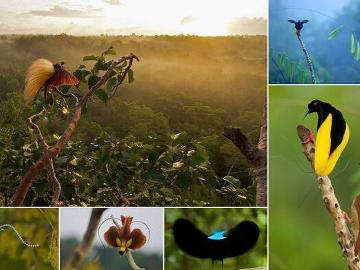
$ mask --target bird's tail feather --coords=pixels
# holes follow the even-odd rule
[[[34,61],[27,70],[25,80],[24,99],[26,103],[30,103],[39,90],[45,83],[55,72],[54,66],[53,65],[49,60],[40,58]]]

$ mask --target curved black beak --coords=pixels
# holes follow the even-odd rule
[[[309,109],[308,111],[306,111],[304,115],[304,120],[306,117],[310,112]]]

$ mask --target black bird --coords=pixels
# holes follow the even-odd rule
[[[318,116],[317,132],[315,144],[315,152],[314,165],[315,171],[318,176],[327,176],[332,172],[336,164],[347,144],[349,140],[350,134],[349,128],[341,112],[328,103],[318,100],[314,100],[308,104],[308,110],[305,115],[316,112]]]
[[[244,221],[228,231],[217,231],[210,235],[207,235],[202,232],[189,221],[185,219],[177,219],[173,226],[173,232],[176,243],[183,251],[194,257],[201,258],[211,258],[213,263],[217,260],[223,261],[224,258],[239,256],[252,248],[257,242],[259,235],[259,228],[254,222],[248,221]]]
[[[301,20],[303,21],[298,20],[297,22],[293,20],[288,20],[288,22],[293,23],[295,26],[297,36],[298,34],[299,36],[301,29],[302,31],[303,25],[304,24],[308,22],[308,20]]]

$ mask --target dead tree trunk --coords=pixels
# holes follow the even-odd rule
[[[234,143],[239,149],[245,157],[255,172],[255,179],[257,187],[256,202],[256,206],[267,207],[267,102],[265,98],[265,100],[261,124],[260,129],[260,134],[258,144],[254,145],[239,128],[228,127],[224,128],[224,132],[223,135]]]

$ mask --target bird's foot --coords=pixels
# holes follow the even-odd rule
[[[348,223],[352,223],[352,219],[348,214],[347,212],[343,211],[342,210],[343,216]]]
[[[310,131],[307,137],[304,137],[302,141],[302,144],[306,144],[310,143],[314,144],[315,142],[314,134]]]

